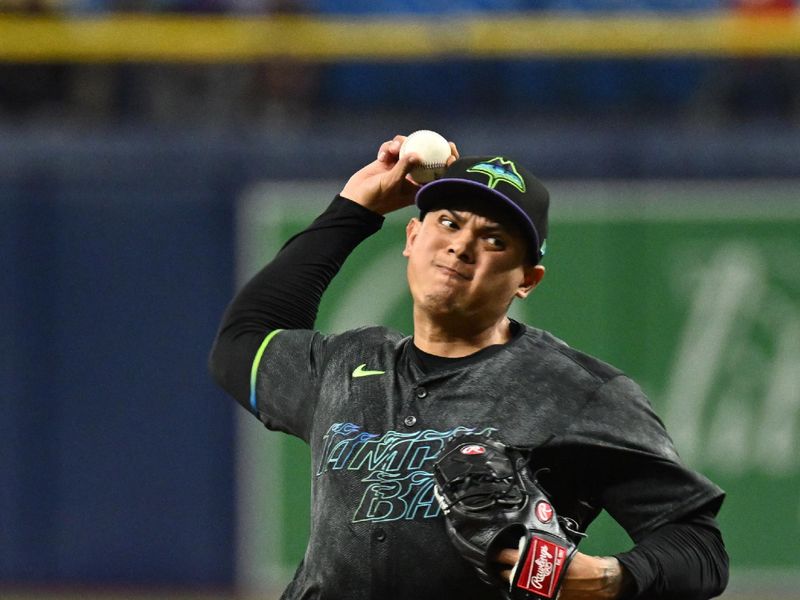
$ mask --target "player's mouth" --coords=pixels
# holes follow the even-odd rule
[[[468,281],[472,279],[472,276],[458,269],[445,265],[439,264],[435,264],[436,269],[441,273],[449,277]]]

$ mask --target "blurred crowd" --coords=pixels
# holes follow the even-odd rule
[[[259,127],[302,123],[325,113],[437,111],[466,116],[495,112],[533,114],[546,118],[655,118],[702,118],[706,123],[761,119],[800,123],[800,60],[794,57],[738,59],[706,57],[641,59],[563,58],[534,60],[452,59],[442,61],[395,63],[366,62],[318,63],[287,60],[266,60],[242,64],[32,64],[0,63],[0,123],[21,123],[54,120],[101,124],[132,123]],[[262,14],[307,12],[384,13],[465,10],[622,10],[647,9],[672,11],[730,9],[773,11],[794,11],[800,0],[474,0],[464,3],[435,0],[0,0],[0,10],[33,13],[50,12],[68,19],[77,14],[128,11]]]
[[[800,64],[793,60],[557,61],[504,63],[495,62],[381,65],[323,65],[277,61],[240,65],[164,65],[0,64],[0,123],[19,125],[38,121],[81,125],[156,124],[210,127],[240,126],[249,128],[303,125],[321,116],[362,114],[366,116],[389,112],[435,114],[466,118],[484,115],[533,116],[549,119],[668,119],[701,120],[706,124],[763,120],[800,124]]]

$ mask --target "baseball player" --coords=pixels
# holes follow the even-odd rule
[[[508,590],[485,583],[449,541],[441,508],[435,498],[431,469],[447,439],[459,434],[492,434],[509,444],[531,448],[531,467],[548,469],[539,477],[556,511],[582,532],[603,509],[625,528],[635,545],[607,558],[575,553],[560,583],[559,599],[654,598],[706,599],[720,594],[727,584],[728,560],[715,516],[725,495],[715,484],[682,464],[663,426],[638,386],[618,369],[571,348],[547,332],[510,319],[506,313],[513,300],[526,298],[542,280],[549,196],[544,186],[520,164],[504,156],[460,158],[454,144],[445,176],[420,188],[407,175],[419,156],[398,157],[403,135],[381,144],[376,159],[354,174],[328,207],[308,228],[291,238],[278,253],[235,297],[223,318],[210,358],[210,369],[221,386],[270,429],[297,436],[308,444],[312,459],[311,531],[305,556],[282,598],[391,599],[492,599],[508,597]],[[377,325],[326,336],[312,329],[321,296],[347,256],[360,242],[380,229],[384,214],[415,203],[421,214],[407,224],[404,253],[413,308],[413,337]],[[521,553],[511,544],[490,557],[506,580]]]

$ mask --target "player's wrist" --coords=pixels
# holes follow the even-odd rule
[[[598,557],[601,562],[600,566],[602,586],[606,593],[605,597],[611,600],[620,600],[626,598],[631,588],[631,579],[625,568],[616,557]]]
[[[346,185],[339,194],[339,196],[377,214],[381,214],[380,212],[371,206],[369,201],[365,199],[363,195],[352,189],[348,189]]]

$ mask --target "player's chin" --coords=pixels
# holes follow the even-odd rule
[[[420,307],[426,310],[429,314],[439,316],[451,316],[459,314],[463,312],[463,295],[450,287],[444,287],[429,291],[423,295],[419,303]]]

